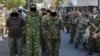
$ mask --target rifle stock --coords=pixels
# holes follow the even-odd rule
[[[93,29],[94,27],[95,32],[98,32],[99,28],[98,30],[98,26],[97,28],[93,23],[89,22],[88,23]]]

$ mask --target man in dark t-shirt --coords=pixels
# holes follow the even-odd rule
[[[18,12],[12,12],[7,20],[6,25],[6,26],[8,30],[8,35],[9,39],[8,37],[9,45],[10,50],[9,48],[10,52],[10,56],[17,56],[15,55],[20,56],[22,56],[22,50],[23,36],[23,29],[25,28],[23,28],[25,24],[24,20],[18,16]],[[16,52],[17,50],[17,54]]]

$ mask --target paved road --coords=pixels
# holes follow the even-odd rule
[[[62,41],[60,51],[60,56],[87,56],[85,55],[86,53],[86,52],[80,48],[78,49],[74,49],[74,46],[73,45],[68,43],[69,41],[70,35],[66,33],[63,32],[61,35],[62,39],[60,40]]]
[[[74,46],[73,45],[68,43],[68,42],[70,35],[64,32],[62,32],[61,35],[61,43],[60,52],[60,56],[86,56],[86,51],[82,49],[84,48],[79,47],[81,48],[78,49],[74,49]],[[9,56],[8,53],[9,55],[8,48],[7,39],[3,40],[0,39],[0,56]],[[97,54],[96,54],[92,56],[97,56]]]
[[[81,45],[78,49],[75,49],[73,44],[69,44],[70,34],[63,32],[61,34],[61,42],[62,40],[60,50],[60,56],[88,56],[85,54],[87,54],[86,50],[83,49]],[[91,56],[98,56],[98,54],[96,53],[93,55]]]
[[[8,48],[8,43],[7,39],[4,40],[0,39],[0,56],[9,56],[8,53],[9,55]]]

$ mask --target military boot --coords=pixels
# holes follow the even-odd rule
[[[70,39],[69,42],[71,44],[73,44],[74,40],[73,42],[73,39]]]
[[[75,45],[75,49],[79,48],[78,47],[78,42],[76,42]]]

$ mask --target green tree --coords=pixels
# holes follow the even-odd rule
[[[1,4],[2,2],[6,8],[10,9],[15,8],[21,5],[25,5],[26,1],[27,0],[0,0]]]
[[[3,3],[4,1],[5,0],[0,0],[0,3]]]
[[[64,0],[57,0],[56,4],[56,8],[57,7],[64,2],[62,1]]]
[[[41,3],[45,0],[26,0],[25,8],[28,8],[30,4],[39,3]]]

